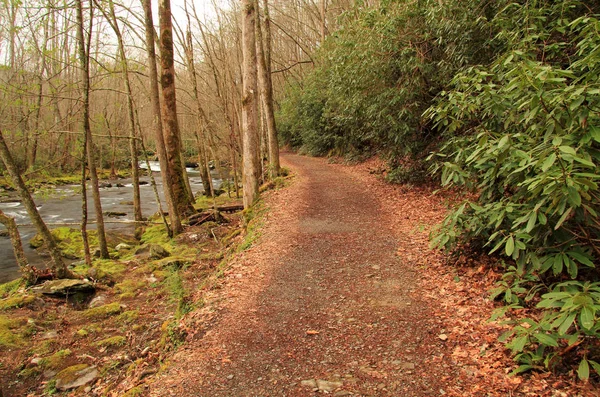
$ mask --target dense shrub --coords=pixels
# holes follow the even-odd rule
[[[493,2],[457,0],[450,2],[431,0],[414,2],[398,1],[384,1],[375,9],[356,6],[341,16],[342,28],[330,35],[315,58],[319,61],[313,72],[302,81],[302,85],[290,86],[278,116],[281,134],[284,141],[313,155],[367,153],[374,150],[384,151],[391,154],[412,154],[418,157],[435,136],[435,132],[421,114],[461,67],[489,59],[493,49],[498,49],[487,26],[486,15],[493,15]]]
[[[440,93],[435,105],[425,113],[442,130],[448,140],[436,157],[439,161],[434,168],[439,171],[444,185],[465,187],[476,193],[476,199],[466,201],[447,217],[433,242],[450,250],[457,245],[486,249],[515,263],[509,282],[503,281],[502,290],[516,292],[506,303],[516,306],[536,303],[541,312],[537,319],[517,319],[514,329],[504,336],[522,364],[518,371],[558,365],[565,352],[572,351],[581,378],[589,377],[591,365],[600,375],[600,288],[598,267],[600,256],[600,199],[598,167],[600,163],[600,29],[597,3],[577,1],[532,1],[508,3],[491,22],[506,50],[490,64],[468,68],[455,76],[450,90]]]

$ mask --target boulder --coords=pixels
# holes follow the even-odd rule
[[[40,285],[31,288],[31,292],[49,295],[54,295],[65,296],[72,295],[79,292],[86,292],[90,293],[95,291],[95,286],[90,282],[86,280],[70,279],[61,279],[57,280],[53,280],[47,281]]]
[[[133,247],[128,244],[124,243],[119,243],[115,248],[115,250],[119,251],[124,250],[128,250],[132,248]]]
[[[160,259],[165,258],[171,255],[165,248],[157,244],[151,244],[150,247],[150,258],[156,260]]]
[[[60,391],[64,391],[77,388],[92,382],[98,378],[99,372],[96,366],[89,366],[86,364],[79,364],[67,368],[59,372],[56,376],[56,388]]]

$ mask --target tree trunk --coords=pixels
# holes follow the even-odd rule
[[[259,143],[257,127],[257,64],[255,30],[255,25],[256,11],[254,5],[254,0],[243,0],[242,13],[243,23],[242,27],[243,43],[243,97],[242,101],[243,161],[243,200],[245,209],[252,206],[258,197],[259,178],[260,174]]]
[[[86,149],[88,165],[91,179],[97,228],[97,233],[101,258],[109,259],[109,254],[106,239],[102,207],[100,197],[95,155],[96,151],[93,142],[89,117],[89,99],[90,89],[89,66],[89,42],[91,35],[91,26],[88,33],[87,42],[84,35],[83,18],[83,0],[76,0],[77,26],[77,35],[81,67],[82,95],[83,108],[82,117],[83,130],[86,137],[87,145]]]
[[[171,223],[171,229],[173,234],[179,234],[182,230],[181,217],[175,206],[176,200],[173,193],[171,173],[166,151],[162,120],[156,62],[154,27],[151,6],[151,0],[142,0],[145,18],[145,26],[146,46],[150,79],[150,96],[154,121],[153,125],[155,144],[160,166],[164,193]]]
[[[262,35],[262,31],[259,18],[257,18],[257,33],[258,65],[261,78],[259,80],[261,87],[261,91],[265,115],[267,131],[267,140],[269,163],[269,174],[271,178],[278,177],[280,170],[279,146],[274,111],[273,90],[271,74],[271,41],[270,18],[268,0],[263,0],[264,26],[265,32],[264,41]],[[256,0],[257,5],[259,0]]]
[[[61,256],[60,251],[50,231],[40,215],[34,201],[18,171],[17,167],[5,141],[2,131],[0,131],[0,157],[14,185],[33,224],[40,235],[49,251],[52,261],[52,270],[57,278],[63,278],[71,276],[71,272],[67,268]]]
[[[13,247],[13,251],[18,265],[24,278],[28,284],[35,284],[35,274],[33,270],[29,265],[24,253],[21,238],[14,218],[5,215],[1,209],[0,211],[0,221],[7,229]]]
[[[161,67],[161,82],[163,101],[164,138],[171,177],[175,210],[181,215],[192,211],[192,199],[188,193],[184,176],[184,167],[182,163],[180,134],[177,116],[177,110],[175,80],[173,35],[170,0],[159,0],[159,12]],[[173,229],[175,233],[181,231]]]
[[[131,160],[131,170],[133,190],[134,217],[135,221],[143,221],[141,206],[139,179],[138,150],[137,143],[134,110],[133,95],[130,81],[128,64],[125,51],[125,47],[114,9],[113,1],[109,0],[109,15],[106,15],[105,11],[100,8],[109,22],[117,38],[119,55],[121,63],[123,78],[125,84],[127,97],[127,110],[129,129],[129,145]]]

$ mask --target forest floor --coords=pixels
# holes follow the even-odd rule
[[[204,307],[187,315],[182,321],[188,332],[187,340],[156,376],[147,378],[148,396],[313,396],[324,394],[345,396],[597,396],[600,390],[594,385],[575,382],[573,374],[558,375],[543,373],[509,376],[515,364],[497,338],[505,330],[501,324],[487,321],[497,304],[488,299],[488,291],[500,276],[485,258],[459,266],[449,263],[449,258],[428,248],[428,233],[442,218],[456,197],[433,193],[434,189],[386,184],[380,176],[385,168],[383,161],[373,160],[357,165],[328,164],[325,160],[286,154],[282,159],[296,176],[290,187],[267,194],[263,200],[268,208],[258,241],[249,249],[236,256],[217,287],[203,293]]]

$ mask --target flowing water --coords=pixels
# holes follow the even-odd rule
[[[81,203],[80,185],[68,185],[55,188],[49,195],[35,195],[34,199],[41,216],[50,228],[62,226],[53,224],[73,224],[68,226],[78,229],[82,214]],[[107,181],[113,187],[101,187],[100,193],[103,212],[114,212],[127,214],[116,218],[105,217],[106,229],[133,233],[133,224],[119,223],[109,223],[113,221],[124,221],[133,220],[133,208],[132,204],[133,186],[130,179]],[[25,254],[31,264],[39,268],[43,268],[48,259],[40,256],[37,251],[29,247],[28,241],[37,233],[31,225],[29,217],[22,203],[15,197],[0,203],[0,209],[8,216],[14,217],[19,227]],[[0,283],[10,281],[20,276],[10,240],[7,236],[1,236],[0,241]],[[150,178],[146,176],[139,179],[147,184],[140,186],[140,192],[143,216],[148,217],[157,212],[158,208],[153,189],[149,182]],[[193,193],[204,191],[199,172],[196,169],[188,168],[187,170]],[[95,219],[91,191],[88,188],[88,220],[92,223]],[[162,189],[162,182],[159,174],[155,172],[155,177],[164,211],[166,211]],[[216,172],[212,172],[213,183],[218,189],[222,183]],[[155,162],[151,162],[151,169],[156,172],[159,165]],[[96,228],[94,224],[89,224],[90,229]],[[4,231],[4,227],[0,225],[0,229]],[[120,187],[116,187],[117,182]]]

